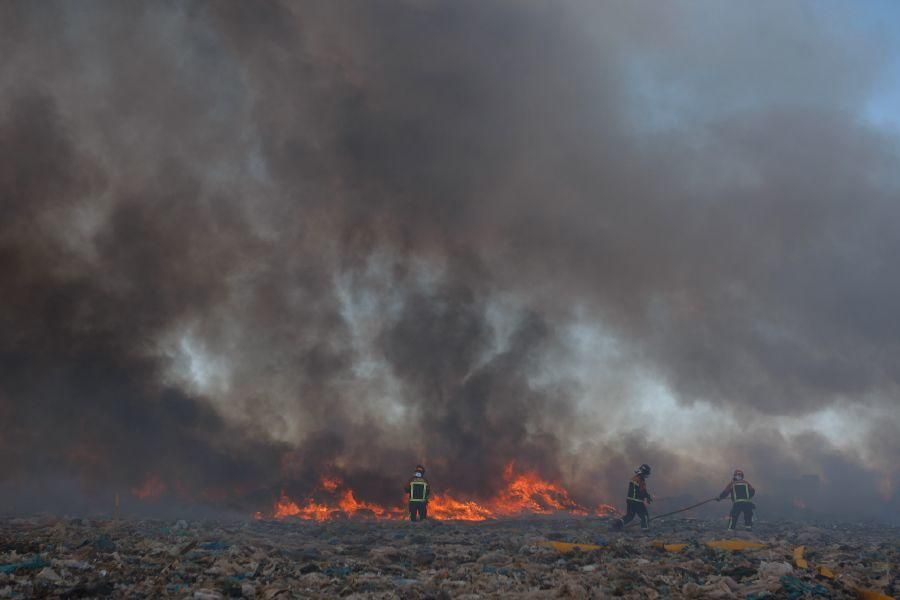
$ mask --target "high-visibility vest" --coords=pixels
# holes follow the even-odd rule
[[[749,484],[745,482],[734,482],[732,486],[732,501],[736,503],[741,502],[750,502]]]
[[[410,483],[410,501],[426,501],[427,484],[424,480],[415,480]]]
[[[643,500],[641,493],[640,486],[632,480],[629,483],[628,493],[627,498],[628,500],[641,501]]]

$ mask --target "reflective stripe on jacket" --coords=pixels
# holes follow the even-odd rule
[[[639,475],[636,475],[630,479],[627,494],[627,500],[636,501],[643,501],[648,496],[645,479]]]
[[[730,496],[731,500],[736,503],[743,502],[750,502],[755,494],[755,490],[749,482],[742,480],[738,481],[733,481],[729,483],[719,496],[720,500]]]
[[[419,502],[424,502],[428,500],[429,492],[429,486],[427,480],[424,478],[413,477],[408,484],[406,490],[410,497],[410,501]]]

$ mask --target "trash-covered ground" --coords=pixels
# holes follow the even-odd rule
[[[474,523],[341,521],[320,522],[288,521],[204,522],[134,520],[54,519],[0,519],[0,598],[164,597],[209,599],[231,597],[266,598],[557,598],[807,598],[888,597],[900,595],[900,529],[860,524],[759,523],[755,531],[728,535],[723,521],[661,520],[649,533],[630,528],[621,532],[610,531],[607,518],[539,518]],[[755,541],[742,550],[727,548]],[[740,542],[727,544],[706,544],[722,540]]]

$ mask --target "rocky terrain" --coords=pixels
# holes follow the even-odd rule
[[[0,519],[0,597],[11,598],[269,598],[594,598],[613,597],[636,598],[879,598],[900,596],[900,528],[862,524],[763,522],[753,531],[729,535],[723,521],[675,519],[658,523],[649,533],[630,528],[620,532],[609,531],[609,520],[600,518],[536,518],[468,523],[334,520],[325,522],[297,521],[190,522],[123,519],[74,519],[37,517]]]

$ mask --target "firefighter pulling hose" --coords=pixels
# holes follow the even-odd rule
[[[751,484],[744,479],[744,472],[740,469],[734,469],[732,480],[719,495],[716,499],[718,501],[722,500],[730,496],[733,504],[730,516],[729,530],[735,530],[739,516],[743,513],[745,529],[751,530],[753,526],[753,512],[755,508],[755,504],[751,500],[755,494],[755,490]]]
[[[753,512],[755,505],[751,500],[755,494],[755,490],[751,484],[744,480],[744,472],[740,469],[735,469],[732,480],[720,494],[692,505],[650,518],[645,502],[652,503],[652,497],[647,490],[646,479],[651,473],[650,465],[642,464],[635,472],[629,483],[628,491],[626,500],[627,512],[624,517],[613,522],[612,529],[621,530],[628,526],[635,516],[640,517],[641,529],[648,530],[650,521],[666,517],[694,509],[714,501],[720,501],[730,496],[733,504],[730,516],[729,530],[735,530],[738,519],[743,513],[745,528],[752,529]]]
[[[651,475],[651,467],[647,464],[642,464],[639,468],[635,470],[634,475],[629,482],[626,500],[627,511],[625,517],[618,520],[614,526],[617,529],[622,529],[636,516],[640,518],[641,529],[649,529],[650,517],[645,503],[652,503],[652,497],[647,490],[646,483],[646,479]]]

